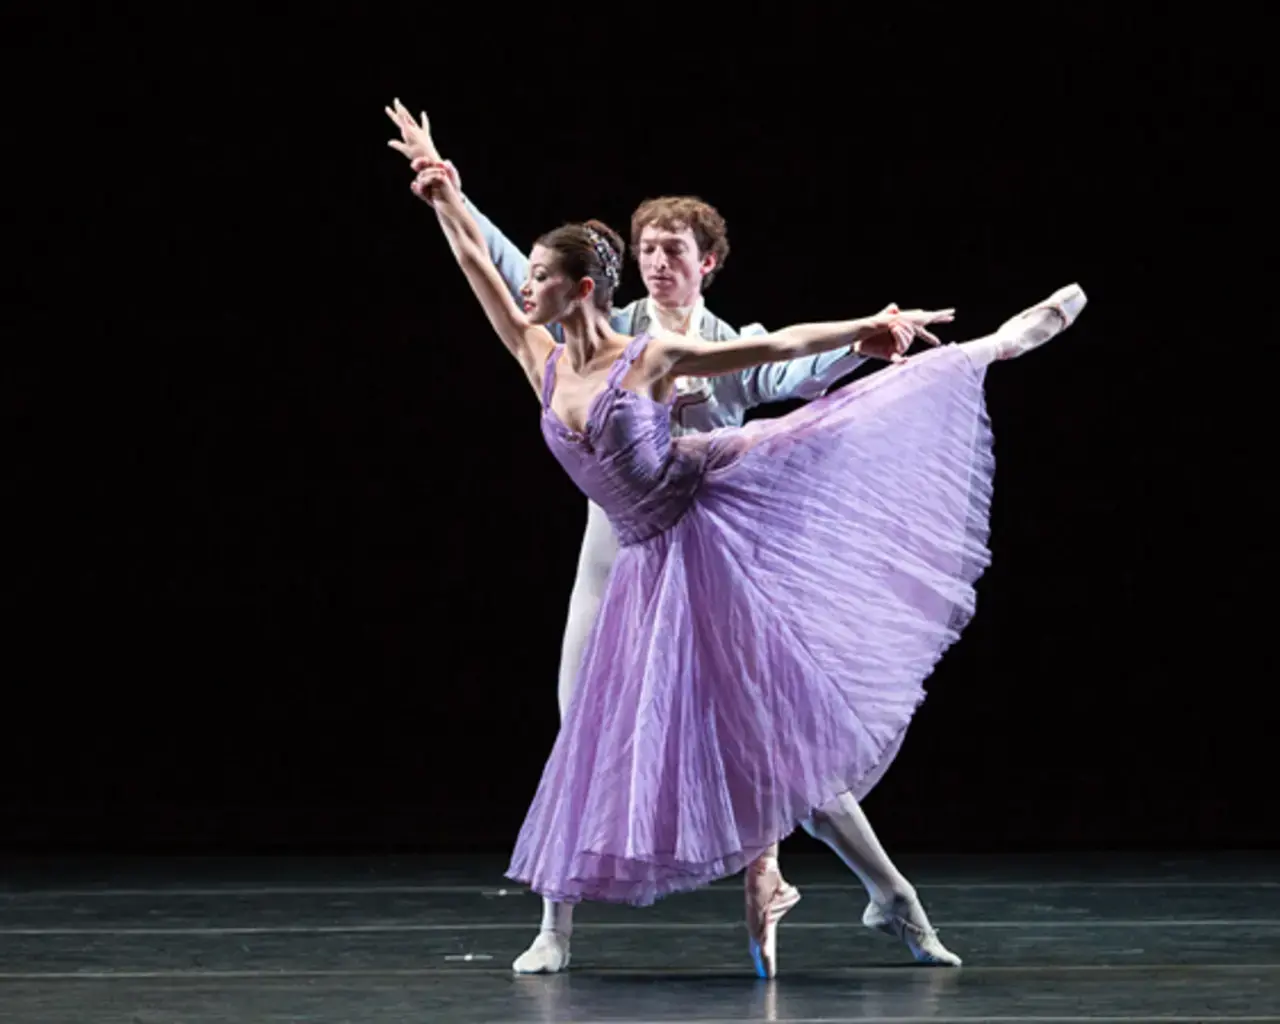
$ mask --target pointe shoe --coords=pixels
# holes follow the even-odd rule
[[[513,962],[512,969],[516,974],[554,974],[567,969],[570,962],[570,938],[558,932],[546,930],[539,933],[530,947]]]
[[[769,979],[776,977],[777,964],[776,943],[777,926],[783,916],[798,903],[801,897],[798,890],[783,879],[775,861],[763,870],[748,868],[745,880],[746,920],[749,937],[749,949],[758,978]]]
[[[1022,355],[1042,345],[1075,322],[1088,299],[1079,284],[1072,284],[1058,290],[1046,300],[1009,319],[997,331],[995,335],[1003,340],[998,358],[1007,359]]]
[[[905,942],[916,961],[930,965],[959,967],[963,964],[961,958],[949,950],[942,944],[918,900],[899,900],[886,905],[870,901],[861,920],[864,926],[899,939]]]

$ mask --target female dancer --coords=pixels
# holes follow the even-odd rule
[[[543,400],[543,436],[578,486],[608,512],[622,547],[582,666],[580,680],[516,848],[508,875],[547,897],[571,903],[587,897],[641,904],[736,873],[812,814],[849,792],[860,798],[882,774],[923,695],[922,682],[973,612],[973,584],[985,566],[992,460],[981,384],[988,363],[1034,349],[1074,321],[1085,301],[1075,285],[1010,321],[995,336],[937,350],[853,384],[780,419],[671,439],[666,405],[674,376],[711,375],[857,343],[890,327],[928,338],[927,325],[951,320],[951,312],[910,311],[845,322],[801,325],[768,335],[712,344],[673,336],[621,336],[606,317],[622,263],[621,241],[602,224],[569,225],[543,237],[535,248],[519,311],[492,267],[477,228],[441,163],[422,166],[412,189],[434,206],[447,239],[496,331]],[[558,346],[543,325],[560,323],[566,342]]]

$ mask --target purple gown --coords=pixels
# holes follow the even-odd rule
[[[667,405],[622,388],[621,380],[650,338],[640,334],[615,364],[581,434],[568,429],[549,408],[562,346],[554,348],[544,370],[542,428],[546,443],[580,489],[607,512],[621,544],[562,726],[515,847],[507,876],[556,901],[602,900],[640,905],[736,873],[823,803],[848,790],[861,798],[887,769],[924,694],[923,682],[975,610],[974,583],[990,561],[986,544],[994,462],[983,393],[984,372],[957,346],[944,346],[859,380],[786,416],[672,439]]]

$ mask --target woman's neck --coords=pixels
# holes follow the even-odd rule
[[[605,315],[594,309],[576,309],[562,319],[561,324],[564,333],[566,354],[574,372],[580,373],[597,361],[604,353],[611,363],[614,345],[615,333]]]

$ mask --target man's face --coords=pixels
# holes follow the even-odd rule
[[[692,306],[700,293],[703,278],[715,267],[716,257],[712,254],[700,255],[692,228],[677,225],[678,231],[649,224],[641,231],[638,260],[641,275],[648,292],[653,299],[664,306]]]

